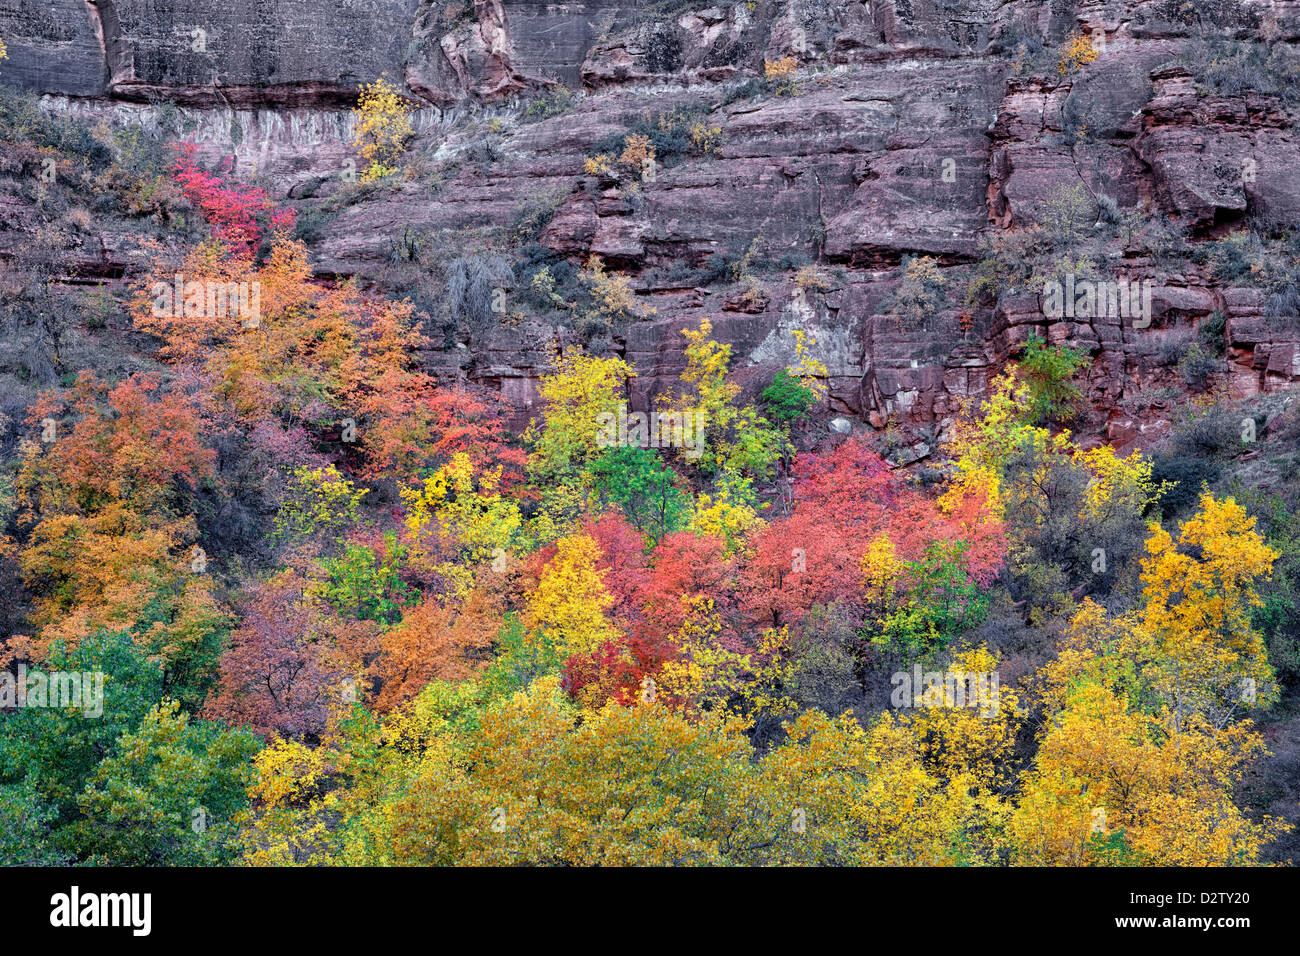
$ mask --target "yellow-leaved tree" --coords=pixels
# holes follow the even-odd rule
[[[411,110],[395,86],[390,84],[385,75],[370,84],[361,86],[357,108],[357,122],[354,143],[366,165],[361,177],[361,182],[369,182],[395,173],[407,139],[414,131],[409,120]]]
[[[1148,557],[1143,563],[1144,606],[1140,623],[1153,642],[1153,685],[1179,722],[1188,714],[1202,714],[1216,724],[1226,721],[1235,709],[1267,706],[1277,698],[1277,687],[1262,636],[1251,626],[1251,611],[1263,603],[1255,590],[1256,583],[1269,577],[1277,554],[1254,529],[1256,520],[1230,498],[1220,502],[1207,493],[1201,496],[1199,512],[1183,524],[1176,539],[1162,528],[1154,528],[1146,546]]]
[[[956,654],[944,673],[942,683],[925,691],[939,698],[904,712],[898,717],[899,723],[914,733],[918,751],[927,770],[943,781],[968,780],[991,792],[1003,790],[1013,779],[1013,751],[1021,723],[1019,695],[1012,689],[1001,686],[997,655],[981,646]]]
[[[879,865],[902,864],[949,865],[986,861],[969,837],[986,825],[988,802],[966,779],[942,782],[923,768],[910,733],[887,717],[866,731],[848,714],[836,720],[813,710],[789,725],[787,741],[756,762],[745,732],[748,722],[720,709],[687,717],[658,700],[582,713],[581,721],[554,678],[545,678],[482,716],[478,729],[457,748],[433,749],[391,812],[392,861],[405,864],[532,865],[756,865],[801,864]]]
[[[1289,827],[1267,816],[1258,824],[1233,803],[1233,791],[1251,760],[1264,752],[1263,739],[1238,712],[1268,704],[1277,694],[1262,637],[1250,625],[1250,610],[1260,603],[1253,586],[1269,574],[1275,554],[1254,530],[1254,522],[1236,502],[1204,495],[1198,513],[1184,523],[1176,538],[1155,524],[1146,543],[1142,604],[1125,615],[1113,615],[1086,599],[1072,620],[1056,659],[1041,669],[1036,683],[1046,717],[1034,766],[1026,776],[1009,831],[1017,862],[1039,865],[1241,865],[1255,862],[1261,847]]]
[[[761,710],[780,715],[796,708],[779,690],[790,682],[796,665],[789,660],[789,634],[785,628],[764,631],[749,653],[728,649],[721,639],[723,629],[721,618],[712,599],[697,596],[682,598],[686,617],[673,642],[681,653],[664,664],[657,682],[665,700],[689,713],[718,709],[733,703],[750,714]]]
[[[407,506],[406,528],[413,543],[412,558],[417,561],[429,561],[433,569],[449,581],[457,597],[468,594],[479,571],[490,563],[501,572],[513,550],[522,543],[521,532],[523,521],[517,502],[501,491],[501,468],[495,468],[476,474],[468,453],[456,452],[450,461],[417,487],[401,489],[401,495]]]
[[[1232,802],[1233,787],[1244,774],[1247,762],[1263,750],[1262,738],[1245,721],[1217,730],[1196,714],[1177,724],[1168,713],[1142,713],[1101,681],[1086,679],[1070,688],[1063,710],[1048,724],[1033,768],[1023,781],[1020,799],[1008,827],[1016,863],[1027,865],[1143,865],[1210,866],[1245,865],[1256,862],[1260,847],[1290,827],[1270,817],[1257,825]]]
[[[834,719],[813,709],[787,725],[785,741],[757,760],[747,734],[751,722],[725,707],[685,714],[661,696],[579,712],[554,675],[493,703],[486,703],[477,685],[436,682],[381,721],[359,709],[313,752],[297,743],[274,742],[258,759],[253,808],[243,822],[245,864],[340,863],[351,865],[967,865],[994,862],[1002,808],[978,782],[959,772],[947,779],[928,770],[912,729],[888,714],[866,729],[849,713]]]
[[[564,656],[589,653],[604,643],[615,639],[619,632],[607,615],[614,599],[605,588],[597,564],[602,554],[599,544],[588,535],[574,534],[557,541],[557,552],[541,573],[536,587],[529,595],[524,621],[527,629],[545,632]]]
[[[1127,587],[1138,570],[1147,510],[1157,501],[1165,488],[1152,478],[1152,462],[1137,451],[1123,458],[1108,447],[1085,448],[1073,441],[1068,431],[1052,432],[1029,421],[1026,411],[1032,404],[1028,390],[1012,370],[995,381],[979,412],[958,417],[951,446],[959,472],[940,506],[948,507],[963,496],[982,495],[1004,521],[1013,597],[1027,601],[1030,620],[1040,624],[1053,614],[1070,614],[1078,599],[1090,593],[1110,593],[1116,586]]]
[[[601,450],[601,437],[605,430],[600,416],[615,413],[625,402],[627,381],[635,373],[622,359],[590,357],[578,347],[568,351],[557,360],[555,372],[543,376],[538,388],[543,405],[542,424],[532,423],[524,436],[533,445],[528,465],[530,474],[538,484],[572,479]]]
[[[1199,715],[1215,726],[1223,726],[1238,713],[1267,706],[1277,698],[1276,682],[1262,636],[1251,626],[1250,613],[1261,602],[1253,586],[1268,576],[1276,554],[1254,530],[1254,521],[1231,498],[1220,502],[1207,494],[1201,497],[1201,510],[1182,525],[1177,539],[1156,524],[1150,529],[1141,578],[1143,589],[1141,606],[1123,615],[1110,615],[1096,603],[1086,599],[1075,614],[1057,659],[1042,670],[1040,692],[1051,707],[1060,707],[1070,685],[1081,677],[1101,679],[1120,690],[1133,706],[1154,713],[1166,707],[1177,728],[1191,715]]]
[[[789,450],[788,440],[750,405],[736,404],[741,387],[727,380],[732,346],[716,341],[712,336],[712,323],[704,318],[697,329],[682,329],[682,335],[688,340],[684,351],[688,364],[681,374],[678,394],[664,399],[663,404],[678,411],[695,412],[701,416],[704,435],[703,447],[692,451],[687,459],[711,472],[722,471],[738,475],[749,474],[761,479],[767,477],[774,463]]]
[[[527,468],[533,485],[541,490],[538,513],[533,522],[533,534],[540,543],[550,541],[562,536],[586,507],[591,488],[586,468],[606,447],[618,442],[616,415],[626,401],[627,382],[635,372],[620,358],[596,358],[574,347],[558,358],[554,372],[543,376],[538,390],[543,403],[541,423],[534,420],[524,432],[524,441],[531,446]]]

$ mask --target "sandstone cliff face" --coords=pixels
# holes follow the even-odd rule
[[[397,185],[336,203],[309,236],[322,273],[380,278],[401,243],[448,248],[516,233],[521,209],[544,200],[550,217],[532,238],[551,255],[579,264],[595,254],[630,277],[647,314],[594,345],[624,354],[637,368],[635,405],[670,385],[682,365],[679,329],[710,316],[742,378],[759,387],[792,355],[794,329],[811,331],[830,373],[832,409],[881,428],[894,422],[905,434],[904,460],[929,453],[962,397],[977,394],[1032,332],[1092,352],[1085,428],[1124,447],[1160,436],[1183,388],[1169,365],[1151,362],[1209,319],[1223,322],[1228,381],[1237,396],[1288,387],[1300,380],[1300,330],[1295,315],[1250,281],[1226,280],[1195,250],[1249,221],[1287,226],[1300,212],[1294,100],[1263,82],[1209,91],[1190,65],[1208,38],[1246,41],[1262,51],[1287,52],[1300,36],[1300,3],[1221,0],[1192,6],[1168,0],[947,0],[763,0],[741,3],[497,0],[451,3],[410,0],[0,0],[0,30],[11,50],[0,79],[49,94],[48,108],[148,124],[159,120],[159,100],[174,101],[208,156],[232,155],[305,211],[344,194],[356,84],[387,72],[420,104],[411,175]],[[1051,221],[1052,197],[1080,189],[1097,221],[1086,230],[1097,255],[1127,279],[1152,285],[1150,326],[1110,317],[1050,317],[1035,291],[965,301],[966,278],[999,239]],[[535,318],[497,329],[459,329],[428,362],[442,370],[496,383],[525,413],[564,330]],[[662,157],[653,178],[589,174],[583,164],[642,121],[677,113],[717,128],[717,148]],[[899,320],[895,298],[906,256],[932,256],[948,291],[939,309],[918,324]],[[754,286],[698,279],[711,255],[750,250],[758,272]],[[790,56],[802,67],[785,96],[753,91],[767,62]],[[1056,70],[1057,47],[1076,31],[1102,52],[1080,69]],[[798,264],[815,265],[826,281],[806,290],[793,281]],[[125,270],[134,254],[107,241],[96,253]]]
[[[5,65],[5,78],[46,92],[137,101],[160,98],[207,107],[253,104],[284,106],[328,102],[341,106],[354,101],[356,85],[384,72],[399,74],[410,42],[419,0],[234,0],[222,4],[201,0],[13,0],[0,7],[0,29],[10,38],[11,58]]]

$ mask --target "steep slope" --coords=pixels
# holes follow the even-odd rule
[[[25,0],[0,9],[0,32],[11,48],[0,78],[49,95],[47,109],[153,127],[173,115],[210,158],[227,155],[295,201],[324,274],[358,275],[416,299],[447,347],[427,358],[432,367],[497,384],[525,412],[558,340],[573,335],[574,316],[535,291],[538,270],[563,280],[595,256],[630,279],[640,307],[596,334],[595,347],[625,355],[637,368],[635,404],[648,403],[681,369],[679,329],[708,315],[759,387],[790,358],[795,328],[810,332],[830,373],[833,409],[900,432],[904,460],[928,454],[961,398],[977,393],[1031,335],[1087,348],[1093,359],[1081,428],[1123,446],[1160,438],[1180,395],[1219,380],[1238,398],[1293,385],[1300,376],[1300,340],[1290,268],[1278,276],[1225,266],[1240,257],[1223,237],[1247,225],[1294,265],[1282,235],[1299,210],[1293,45],[1300,31],[1296,4],[1136,2],[749,2],[710,6],[692,2],[559,4],[481,0],[471,4],[384,0],[377,3],[63,0],[53,8]],[[357,84],[386,72],[422,104],[405,176],[372,189],[356,187],[349,111]],[[1149,285],[1151,314],[1139,322],[1117,315],[1049,315],[1043,285],[1071,255],[1076,278]],[[506,315],[467,317],[443,295],[449,262],[469,255],[510,297]],[[653,169],[618,164],[628,136],[642,133],[657,147]],[[923,290],[905,278],[910,257],[931,257],[936,271]],[[1204,368],[1178,367],[1194,342],[1205,346]],[[793,74],[766,78],[765,65],[787,58]],[[129,272],[125,259],[97,267],[104,275]],[[906,306],[918,293],[931,296],[914,316]],[[1097,56],[1068,54],[1074,36]]]

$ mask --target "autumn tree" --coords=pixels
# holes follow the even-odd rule
[[[739,386],[728,380],[732,347],[712,338],[712,323],[704,318],[697,329],[683,328],[687,364],[681,375],[677,393],[662,400],[664,408],[698,414],[705,434],[696,437],[703,447],[683,457],[711,474],[721,471],[763,479],[770,477],[775,463],[788,451],[788,441],[781,430],[773,427],[750,405],[738,405]]]
[[[667,641],[680,630],[686,619],[689,602],[699,599],[711,599],[722,619],[725,640],[734,644],[736,627],[730,619],[736,616],[736,559],[726,553],[726,542],[716,537],[684,531],[671,534],[662,539],[652,553],[652,563],[646,582],[638,595],[642,616],[632,625],[641,635],[660,642]]]
[[[315,468],[304,466],[295,467],[287,484],[285,496],[275,517],[272,538],[279,545],[300,545],[308,542],[336,544],[359,520],[359,508],[368,490],[356,486],[332,464]]]
[[[884,533],[897,561],[915,563],[916,578],[949,575],[951,585],[975,589],[987,587],[1001,564],[1004,546],[1001,521],[983,493],[971,488],[953,487],[935,499],[900,484],[876,454],[859,442],[849,440],[827,455],[800,455],[794,463],[794,504],[790,516],[779,518],[753,533],[754,554],[742,570],[742,605],[751,621],[761,626],[797,626],[813,606],[862,594],[862,564],[869,547]],[[948,541],[946,556],[930,549],[934,541]],[[971,590],[960,600],[966,604],[975,594]],[[956,596],[946,584],[943,593]]]
[[[361,84],[357,107],[357,122],[354,141],[366,166],[361,177],[361,182],[369,182],[394,174],[406,141],[414,132],[409,119],[411,110],[397,88],[390,84],[384,75],[370,84]]]
[[[1082,397],[1081,391],[1072,381],[1072,377],[1090,363],[1086,354],[1079,350],[1063,346],[1050,346],[1042,339],[1031,335],[1017,364],[1017,373],[1025,383],[1029,402],[1025,413],[1027,420],[1033,424],[1048,422],[1068,422],[1078,414],[1078,405]]]
[[[558,540],[556,554],[544,569],[536,587],[528,596],[524,623],[527,628],[546,631],[565,655],[585,653],[616,637],[618,633],[607,614],[614,600],[605,588],[597,569],[601,553],[595,541],[586,535],[576,534]]]
[[[507,423],[508,405],[500,393],[467,383],[461,382],[437,388],[425,396],[430,438],[427,448],[433,467],[445,464],[457,453],[466,453],[477,471],[484,472],[500,467],[503,487],[514,488],[523,480],[526,454],[515,445]]]
[[[197,532],[188,501],[198,483],[211,475],[213,455],[199,440],[200,421],[190,401],[181,393],[164,391],[156,376],[135,376],[112,387],[84,371],[67,392],[46,392],[28,415],[39,441],[28,441],[15,489],[21,503],[19,520],[30,530],[19,560],[25,580],[38,596],[33,620],[42,646],[58,636],[72,643],[100,627],[115,628],[134,624],[154,596],[163,590],[206,600],[182,583],[188,575],[206,573],[206,560],[194,549]],[[171,640],[160,634],[161,645]]]
[[[625,400],[627,382],[634,372],[621,359],[588,357],[581,349],[570,349],[557,360],[555,371],[543,377],[538,389],[543,403],[541,423],[534,423],[526,434],[533,446],[529,461],[530,473],[535,483],[570,480],[600,453],[601,415],[616,413]]]
[[[195,288],[194,302],[187,291],[181,304],[160,309],[154,295],[158,288],[170,289],[175,270],[160,260],[131,302],[135,326],[162,339],[161,354],[167,361],[200,371],[210,385],[204,394],[211,416],[223,411],[249,429],[271,420],[288,427],[306,424],[322,435],[330,431],[363,475],[402,483],[468,437],[456,419],[459,413],[415,365],[413,356],[425,343],[414,322],[411,303],[364,295],[353,281],[327,288],[314,283],[305,245],[279,234],[262,263],[230,254],[229,247],[214,241],[193,249],[181,266],[185,289]],[[241,282],[259,290],[253,316],[211,307],[203,291],[207,286]],[[482,402],[464,409],[474,438],[501,430]]]
[[[126,633],[100,631],[85,636],[74,648],[55,641],[39,672],[102,673],[102,698],[87,700],[84,694],[82,707],[19,707],[6,714],[0,723],[0,815],[8,808],[36,814],[36,819],[27,818],[0,842],[10,853],[20,850],[10,840],[41,844],[59,861],[80,859],[84,850],[73,828],[84,814],[78,800],[103,758],[116,752],[121,738],[135,729],[162,693],[163,670]],[[9,861],[17,863],[40,862],[41,856],[30,856]]]
[[[175,147],[174,174],[178,184],[188,200],[199,209],[212,227],[212,236],[240,256],[250,255],[260,242],[266,223],[277,233],[286,233],[292,229],[296,218],[292,210],[286,209],[277,210],[263,189],[233,182],[233,157],[219,175],[204,171],[197,163],[197,144],[184,142]]]
[[[219,685],[205,707],[205,716],[237,722],[262,735],[276,734],[295,737],[323,732],[332,716],[366,694],[364,675],[378,650],[374,623],[343,619],[322,598],[312,596],[312,582],[297,571],[289,568],[251,585],[237,607],[240,623],[230,635],[229,645],[221,659]]]
[[[400,493],[407,506],[404,524],[411,545],[413,561],[422,562],[445,581],[448,589],[459,595],[467,593],[479,570],[490,565],[499,573],[504,572],[512,554],[526,540],[520,504],[503,489],[501,466],[477,473],[468,452],[456,452],[450,461],[416,487],[403,488]]]
[[[1256,861],[1261,846],[1287,828],[1275,819],[1253,822],[1232,802],[1232,788],[1262,748],[1262,739],[1245,722],[1216,730],[1197,716],[1176,725],[1167,712],[1157,715],[1135,711],[1125,700],[1097,681],[1085,681],[1071,690],[1060,715],[1049,724],[1008,828],[1017,862],[1030,865],[1140,865],[1207,866],[1244,865]]]
[[[384,631],[379,638],[380,653],[375,663],[375,676],[380,688],[375,707],[383,713],[412,698],[434,680],[457,682],[473,677],[487,662],[503,617],[500,599],[481,586],[461,600],[443,601],[432,597],[406,611],[396,625]]]
[[[1130,705],[1153,714],[1165,708],[1176,727],[1195,714],[1218,728],[1240,713],[1269,705],[1279,693],[1262,636],[1252,626],[1251,611],[1261,603],[1255,586],[1267,577],[1276,556],[1254,529],[1254,521],[1231,499],[1220,501],[1207,494],[1201,498],[1201,511],[1184,523],[1177,537],[1154,524],[1146,541],[1147,558],[1143,562],[1141,603],[1123,614],[1111,615],[1094,602],[1085,601],[1073,618],[1061,655],[1043,674],[1043,693],[1059,699],[1065,686],[1081,672],[1097,679],[1124,674],[1123,692]]]
[[[1231,499],[1219,501],[1207,493],[1200,498],[1200,511],[1181,526],[1177,539],[1162,528],[1155,528],[1145,544],[1148,556],[1143,563],[1143,595],[1142,626],[1154,641],[1159,674],[1154,684],[1177,718],[1198,712],[1217,722],[1237,707],[1256,708],[1274,701],[1277,690],[1263,638],[1253,626],[1250,612],[1261,604],[1255,585],[1268,577],[1277,555],[1255,530],[1255,520]]]
[[[423,758],[401,788],[387,784],[383,813],[366,813],[365,837],[339,853],[354,863],[497,865],[888,864],[919,862],[941,866],[988,861],[966,835],[980,832],[991,816],[986,797],[963,778],[947,784],[925,771],[907,733],[886,719],[868,732],[850,718],[831,719],[813,711],[792,724],[788,742],[755,762],[742,719],[719,711],[689,718],[655,701],[588,711],[581,722],[554,678],[465,720],[463,700],[444,713],[439,734],[423,738]],[[396,764],[370,758],[365,765],[396,769]],[[352,785],[373,792],[376,782],[367,778]]]
[[[164,691],[164,671],[126,632],[89,634],[73,650],[58,642],[50,647],[46,673],[73,672],[102,682],[82,684],[78,706],[22,706],[0,720],[0,817],[13,824],[0,839],[0,856],[12,864],[75,862],[81,864],[210,865],[231,860],[229,845],[235,831],[235,816],[243,806],[257,745],[251,734],[192,719],[176,700],[155,704]],[[10,822],[6,815],[17,808],[23,817]]]

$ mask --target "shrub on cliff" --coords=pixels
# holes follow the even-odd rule
[[[362,85],[357,106],[358,121],[354,142],[367,165],[361,177],[362,182],[369,182],[395,173],[407,139],[414,133],[409,120],[411,110],[396,88],[389,83],[385,77],[381,77],[372,84]]]
[[[1082,351],[1064,346],[1049,346],[1039,337],[1031,335],[1019,364],[1020,373],[1027,387],[1028,405],[1027,413],[1030,420],[1036,422],[1050,421],[1065,422],[1074,418],[1077,413],[1077,403],[1081,397],[1081,391],[1071,380],[1075,373],[1088,365],[1090,361]]]
[[[770,415],[780,424],[787,424],[804,417],[816,402],[816,398],[810,389],[797,378],[783,368],[778,370],[771,385],[764,389],[760,396]]]
[[[1075,72],[1098,58],[1099,52],[1091,38],[1077,32],[1070,35],[1058,50],[1057,72],[1062,76]]]

